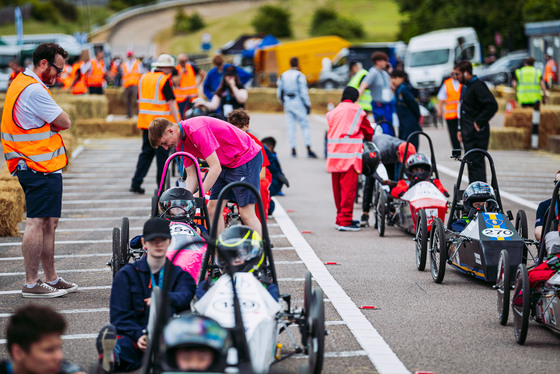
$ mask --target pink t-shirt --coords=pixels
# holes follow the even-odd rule
[[[184,135],[178,143],[177,150],[191,153],[194,156],[201,159],[205,159],[215,151],[222,166],[229,168],[235,168],[250,161],[261,151],[259,146],[244,132],[227,122],[211,117],[202,116],[185,120],[180,123]],[[185,167],[189,167],[192,163],[189,159],[185,159]]]

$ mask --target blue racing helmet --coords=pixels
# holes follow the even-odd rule
[[[464,206],[468,211],[472,209],[478,209],[473,206],[473,203],[478,202],[485,202],[489,199],[495,200],[496,198],[493,188],[487,183],[478,181],[472,183],[464,190],[463,197]]]

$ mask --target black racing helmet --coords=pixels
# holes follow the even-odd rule
[[[410,181],[424,181],[428,180],[431,176],[432,168],[430,160],[422,153],[416,153],[407,158],[406,164],[406,173]],[[416,169],[422,169],[419,171],[414,172],[415,168]]]
[[[362,156],[362,174],[367,175],[365,176],[370,176],[374,174],[381,160],[379,151],[373,142],[368,141],[364,141]]]
[[[193,194],[188,190],[182,187],[174,187],[167,190],[160,196],[158,205],[159,207],[159,212],[160,216],[168,220],[172,219],[173,220],[191,222],[194,218],[196,211],[196,203]]]
[[[477,181],[472,183],[464,190],[463,197],[463,202],[467,212],[473,209],[478,210],[473,205],[473,203],[478,202],[485,202],[489,199],[496,201],[496,197],[493,188],[486,182]],[[497,207],[489,207],[489,209],[495,208]]]
[[[205,372],[224,372],[227,365],[227,353],[232,344],[228,331],[212,319],[204,316],[192,314],[188,314],[169,320],[163,330],[163,336],[165,351],[165,356],[166,364],[175,369],[181,369],[176,359],[177,351],[181,349],[204,350],[212,351],[213,359],[209,368],[193,368],[186,371]]]
[[[218,265],[224,270],[231,266],[232,272],[256,272],[264,262],[264,255],[263,242],[259,233],[245,225],[235,225],[227,228],[221,233],[217,240],[218,254],[216,261]]]

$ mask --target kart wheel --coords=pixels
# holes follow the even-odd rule
[[[416,246],[416,266],[419,271],[424,271],[426,262],[427,252],[428,231],[427,230],[427,219],[426,215],[425,210],[422,209],[418,211],[415,242]]]
[[[152,196],[151,207],[151,218],[154,218],[158,216],[158,201],[159,199],[157,195],[157,190],[155,194],[155,195]]]
[[[303,316],[303,320],[307,322],[309,319],[309,314],[312,301],[312,277],[310,272],[306,272],[305,276],[304,287],[304,299]],[[300,326],[300,330],[302,337],[302,344],[307,350],[307,342],[308,326]]]
[[[510,297],[510,268],[509,253],[505,250],[501,250],[497,268],[497,278],[495,288],[497,291],[497,311],[498,319],[501,325],[506,325],[508,320]]]
[[[386,192],[381,188],[379,192],[379,197],[377,207],[377,213],[376,217],[377,229],[380,237],[384,237],[386,218],[387,203],[387,199]]]
[[[129,220],[126,216],[122,218],[120,233],[120,240],[119,263],[121,267],[122,267],[128,263],[130,258],[129,255]]]
[[[526,214],[524,210],[519,210],[516,216],[515,225],[515,229],[520,236],[524,239],[528,239],[528,227],[527,218]],[[522,263],[527,264],[528,248],[525,243],[523,247],[522,259]]]
[[[116,226],[114,229],[113,227],[112,246],[112,254],[111,265],[112,269],[113,277],[114,278],[116,274],[117,274],[121,267],[119,260],[120,252],[120,229]]]
[[[307,348],[309,360],[309,374],[321,374],[322,369],[324,354],[325,322],[323,292],[321,289],[315,289],[313,292],[308,321],[309,329],[307,340]]]
[[[518,344],[523,345],[526,339],[530,314],[531,305],[531,296],[530,292],[527,268],[524,264],[519,264],[516,274],[515,281],[515,287],[512,300],[512,309],[514,324],[514,331],[516,340]]]
[[[444,229],[442,221],[437,217],[432,221],[430,247],[430,261],[432,278],[437,283],[442,283],[445,273],[445,269],[447,257],[447,250]]]

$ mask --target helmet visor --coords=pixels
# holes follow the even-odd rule
[[[195,206],[195,202],[191,200],[168,200],[164,201],[160,201],[160,214],[164,214],[169,217],[184,216],[190,216],[194,212],[196,208]]]

